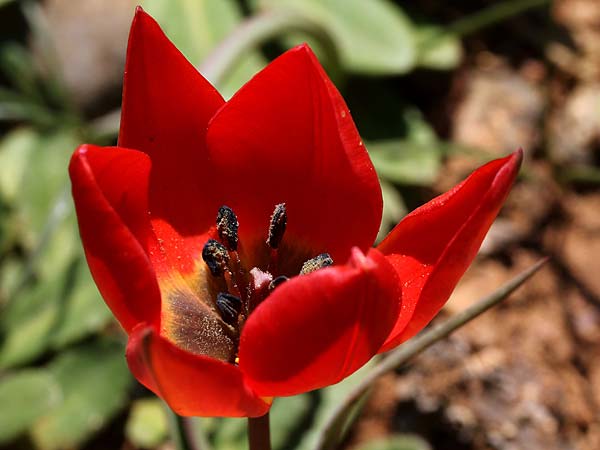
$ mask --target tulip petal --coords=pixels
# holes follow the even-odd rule
[[[270,216],[276,204],[287,203],[288,225],[284,239],[300,240],[317,253],[329,252],[335,260],[346,261],[353,245],[365,251],[372,245],[381,220],[382,200],[378,179],[345,103],[307,45],[302,45],[285,53],[260,72],[223,106],[210,122],[207,137],[211,160],[223,175],[223,189],[230,193],[231,207],[239,214],[241,235],[259,230],[261,239],[265,239]]]
[[[355,247],[348,264],[319,270],[308,275],[295,277],[279,286],[249,317],[242,332],[239,355],[240,368],[247,377],[249,385],[261,395],[278,396],[293,395],[337,383],[361,367],[376,353],[394,325],[398,311],[400,294],[398,281],[392,267],[378,251],[373,248],[366,257]]]
[[[168,39],[154,20],[138,6],[131,29],[127,53],[119,146],[137,149],[148,154],[152,161],[149,205],[156,234],[164,243],[167,258],[156,262],[157,266],[165,263],[173,265],[178,256],[178,266],[187,271],[192,270],[194,255],[188,255],[185,248],[195,248],[200,244],[193,237],[204,232],[213,225],[219,204],[212,194],[214,187],[213,175],[207,156],[205,137],[208,121],[224,101],[218,93],[185,58]],[[170,255],[169,250],[175,253],[174,247],[178,247],[176,255]],[[192,237],[192,242],[188,242],[188,237]]]
[[[407,215],[392,231],[378,247],[395,268],[403,288],[402,311],[394,328],[380,351],[386,351],[415,335],[433,318],[446,302],[455,286],[474,258],[487,232],[508,194],[518,172],[522,157],[520,150],[507,157],[493,161],[479,168],[460,184]]]
[[[141,152],[112,147],[103,148],[85,144],[76,150],[71,160],[69,170],[72,182],[72,192],[77,213],[80,233],[90,270],[104,299],[127,332],[140,321],[156,323],[160,316],[160,295],[153,267],[146,253],[146,245],[152,236],[147,215],[147,188],[150,169],[150,162],[147,156]]]
[[[126,357],[131,371],[139,381],[166,401],[178,415],[189,416],[255,417],[263,415],[270,409],[270,400],[258,397],[246,384],[241,371],[234,365],[200,355],[196,355],[179,349],[166,339],[158,335],[152,328],[142,324],[136,328],[130,336],[126,353]]]

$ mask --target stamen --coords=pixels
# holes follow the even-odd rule
[[[216,305],[224,321],[229,324],[234,326],[237,325],[237,320],[241,310],[242,303],[240,298],[234,295],[224,292],[217,294]]]
[[[285,203],[281,203],[276,205],[270,221],[267,243],[272,249],[277,249],[281,242],[286,228],[287,220],[287,211],[286,213]]]
[[[219,242],[213,239],[209,239],[204,246],[202,252],[202,258],[207,265],[210,271],[213,276],[221,276],[226,269],[229,261],[229,256],[226,248]]]
[[[305,275],[320,269],[324,268],[333,264],[333,260],[328,253],[323,253],[305,262],[301,268],[300,275]]]
[[[239,223],[237,217],[232,209],[224,205],[219,208],[216,220],[217,230],[219,237],[228,250],[235,251],[237,250],[238,242],[238,233]]]
[[[282,275],[277,277],[270,282],[268,287],[270,292],[271,291],[272,291],[280,285],[290,279],[286,276]]]

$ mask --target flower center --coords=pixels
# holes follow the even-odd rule
[[[275,206],[268,228],[266,242],[270,252],[265,267],[252,267],[249,271],[243,264],[238,253],[239,239],[238,231],[239,223],[236,215],[232,209],[225,205],[219,209],[216,220],[217,239],[209,239],[205,244],[202,251],[202,257],[211,275],[221,286],[225,286],[226,290],[220,291],[213,300],[216,311],[238,340],[244,323],[255,308],[272,292],[294,274],[283,274],[280,268],[285,266],[280,259],[280,247],[284,239],[287,223],[287,211],[284,202]],[[332,258],[326,253],[322,253],[304,262],[298,275],[304,275],[333,264]]]

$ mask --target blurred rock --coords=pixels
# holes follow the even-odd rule
[[[582,352],[567,315],[569,295],[564,296],[561,282],[548,265],[511,296],[511,300],[479,317],[445,340],[435,345],[419,356],[409,371],[399,378],[397,392],[401,400],[414,402],[417,414],[431,414],[431,409],[422,410],[423,405],[437,408],[436,421],[429,421],[430,434],[450,429],[467,444],[461,448],[494,449],[597,450],[597,434],[590,433],[597,423],[598,411],[593,399],[594,383],[583,375],[590,369],[597,376],[594,354],[600,351],[599,341],[587,341],[588,352]],[[461,310],[537,260],[539,255],[523,250],[514,252],[510,268],[492,260],[487,260],[470,269],[453,295],[446,309]],[[589,338],[594,335],[593,325],[581,324]]]
[[[566,28],[575,45],[574,49],[557,42],[550,44],[548,48],[548,57],[564,71],[578,79],[587,81],[600,80],[600,2],[596,0],[555,0],[552,7],[552,14],[556,22]]]
[[[501,156],[520,147],[527,150],[537,147],[540,138],[539,125],[545,105],[545,100],[540,87],[523,76],[500,63],[493,63],[490,67],[477,69],[470,73],[466,82],[464,97],[454,116],[453,129],[453,139],[460,144],[470,147],[487,150],[498,156]]]
[[[595,193],[584,196],[569,196],[564,201],[563,206],[569,215],[568,223],[562,231],[561,239],[554,238],[550,244],[554,246],[556,253],[561,256],[571,272],[600,300],[600,261],[598,257],[600,253],[600,194]]]
[[[555,109],[549,120],[548,135],[548,151],[553,162],[558,164],[581,165],[592,164],[594,159],[594,153],[600,142],[600,83],[590,83],[580,85],[571,92],[562,108]]]
[[[51,43],[54,48],[63,79],[74,103],[87,110],[107,94],[117,95],[122,81],[128,33],[136,4],[136,0],[44,0],[43,9]],[[35,44],[39,53],[41,44]]]

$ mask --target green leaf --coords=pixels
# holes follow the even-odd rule
[[[26,97],[32,100],[41,101],[42,97],[37,82],[37,75],[35,65],[32,59],[31,53],[23,46],[14,42],[10,42],[0,47],[0,69],[13,85],[17,89]]]
[[[405,140],[387,140],[367,144],[370,156],[379,176],[392,182],[401,184],[422,185],[429,185],[436,179],[441,164],[439,150],[434,146],[424,145]]]
[[[164,404],[162,401],[156,398],[149,398],[135,401],[132,406],[125,430],[126,436],[136,447],[147,448],[155,448],[165,441],[168,436],[169,426]]]
[[[0,428],[0,443],[5,443],[15,438],[27,430],[33,422],[46,413],[61,400],[61,391],[51,374],[41,370],[23,370],[6,376],[0,380]]]
[[[48,244],[39,252],[31,256],[33,267],[18,266],[16,275],[23,284],[21,289],[15,292],[18,287],[12,287],[11,298],[0,319],[0,332],[5,336],[0,343],[0,367],[10,367],[24,364],[32,361],[45,352],[51,345],[58,348],[104,326],[111,317],[90,281],[86,266],[82,261],[80,245],[77,241],[77,231],[72,214],[68,221],[62,223],[48,240]],[[28,276],[31,270],[36,276]]]
[[[416,435],[400,434],[395,434],[387,437],[366,442],[356,447],[355,450],[432,450],[431,446],[424,440]]]
[[[234,0],[142,0],[141,5],[158,21],[165,32],[177,47],[194,65],[198,65],[214,48],[217,44],[233,31],[242,19],[242,15],[237,4]],[[266,64],[263,57],[257,52],[251,52],[244,57],[228,77],[223,86],[217,86],[227,99]]]
[[[66,192],[69,183],[67,169],[71,155],[80,142],[78,137],[73,130],[63,129],[52,133],[41,135],[39,144],[31,154],[28,162],[27,173],[24,178],[16,200],[20,204],[19,215],[26,233],[24,237],[28,246],[32,245],[36,242],[45,226],[53,207]]]
[[[350,71],[366,74],[400,74],[408,72],[415,66],[417,54],[415,35],[411,21],[399,6],[388,0],[370,0],[366,6],[364,0],[256,0],[262,9],[291,8],[319,23],[331,34],[339,49],[342,65]]]
[[[38,135],[30,128],[18,128],[5,135],[0,144],[0,166],[2,169],[0,172],[0,194],[8,203],[13,203],[16,198],[23,181],[31,154],[34,150],[39,141]]]
[[[124,349],[121,343],[106,340],[85,345],[64,353],[57,357],[48,367],[61,387],[64,400],[36,423],[32,431],[32,437],[37,447],[42,450],[51,450],[77,447],[97,432],[126,404],[128,391],[132,380],[125,362]]]
[[[460,39],[454,34],[444,32],[444,28],[431,24],[419,24],[416,29],[417,34],[418,52],[418,65],[427,68],[441,70],[447,70],[455,68],[460,64],[462,57],[462,48]]]
[[[57,282],[41,283],[27,289],[7,306],[0,317],[0,330],[3,336],[0,346],[0,369],[24,364],[34,359],[47,349],[51,332],[57,322],[60,312],[59,294],[61,290],[60,281],[62,277],[59,272]]]
[[[52,348],[59,349],[103,328],[111,321],[112,314],[100,296],[98,290],[91,277],[86,263],[82,259],[75,262],[73,286],[69,286],[69,292],[65,294],[66,298],[62,313],[50,339]]]
[[[424,119],[418,110],[410,108],[403,112],[403,119],[405,130],[403,138],[381,140],[369,143],[367,147],[371,158],[380,177],[395,183],[417,185],[429,185],[435,180],[441,166],[441,146],[434,131]]]

